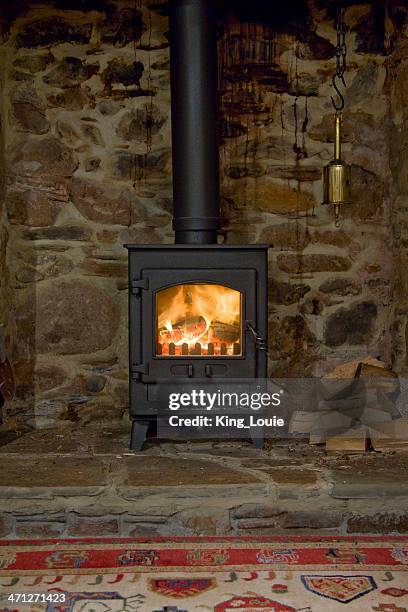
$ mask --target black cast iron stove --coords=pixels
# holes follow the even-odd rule
[[[171,0],[170,12],[173,178],[175,245],[125,245],[129,252],[130,388],[130,414],[132,421],[131,450],[140,450],[149,426],[154,423],[161,408],[160,389],[163,385],[186,382],[197,384],[213,381],[241,380],[266,377],[266,353],[260,350],[254,335],[266,342],[267,336],[267,245],[217,245],[217,232],[219,225],[219,159],[217,131],[217,92],[218,88],[215,2],[204,0]]]

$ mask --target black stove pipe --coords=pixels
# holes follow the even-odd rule
[[[217,94],[218,88],[216,18],[216,0],[170,0],[170,49],[173,183],[174,214],[173,225],[176,244],[213,244],[217,242],[217,231],[220,225],[219,212],[219,163],[217,110],[218,106]]]

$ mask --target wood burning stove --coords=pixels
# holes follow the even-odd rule
[[[220,245],[128,245],[129,259],[130,381],[130,414],[133,421],[132,449],[140,448],[150,422],[154,420],[162,405],[157,398],[158,386],[173,383],[228,382],[232,379],[266,378],[266,353],[258,350],[251,328],[257,329],[261,338],[267,338],[267,245],[240,246]]]
[[[133,422],[131,449],[141,449],[149,425],[155,421],[161,407],[160,388],[169,383],[224,381],[266,378],[266,353],[259,348],[267,339],[267,245],[217,245],[217,231],[219,227],[219,160],[217,131],[217,72],[216,3],[205,0],[170,0],[170,17],[173,177],[175,245],[126,245],[129,256],[129,279],[130,415]]]

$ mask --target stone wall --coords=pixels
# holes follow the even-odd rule
[[[343,156],[352,165],[353,206],[346,210],[340,229],[334,228],[333,211],[322,207],[322,168],[333,156],[333,119],[331,78],[335,62],[333,56],[336,41],[333,22],[335,3],[312,1],[265,6],[258,3],[232,3],[238,8],[228,20],[227,32],[221,41],[223,130],[222,149],[224,210],[227,220],[225,227],[227,241],[270,243],[270,340],[273,355],[272,374],[315,375],[333,367],[335,363],[371,353],[389,362],[396,357],[391,346],[391,304],[393,269],[391,218],[391,176],[389,164],[389,100],[386,82],[388,57],[392,55],[406,18],[406,11],[397,3],[388,3],[385,9],[374,3],[346,2],[345,19],[350,32],[347,37],[348,57]],[[242,24],[242,19],[254,20],[262,15],[262,23]]]
[[[406,375],[408,371],[408,352],[407,348],[408,336],[407,316],[408,312],[408,287],[406,275],[406,270],[408,259],[408,116],[408,87],[405,74],[408,67],[408,27],[404,26],[394,52],[387,61],[387,90],[390,101],[390,166],[392,174],[392,200],[393,204],[392,213],[394,248],[395,274],[393,285],[393,308],[391,317],[392,325],[392,342],[393,358],[396,367],[402,374]]]
[[[8,270],[8,254],[9,226],[5,204],[6,183],[5,170],[4,139],[4,122],[0,120],[0,336],[1,334],[0,345],[2,350],[8,349],[10,342],[9,315],[11,308],[11,293]],[[4,86],[4,76],[3,71],[0,71],[0,92]],[[0,95],[0,116],[3,116],[3,100]],[[0,67],[3,63],[3,55],[4,49],[0,49]],[[7,347],[5,342],[7,338]]]
[[[18,14],[5,41],[7,79],[3,99],[9,181],[6,202],[11,235],[11,281],[14,294],[13,324],[14,330],[13,361],[18,388],[14,411],[36,426],[49,426],[56,419],[85,422],[96,417],[110,419],[121,414],[127,406],[127,253],[122,244],[129,242],[171,242],[171,192],[168,51],[166,18],[154,12],[154,23],[148,26],[153,15],[146,7],[134,7],[134,2],[110,3],[98,2],[81,12],[82,3],[32,4]]]
[[[19,392],[12,410],[33,425],[46,426],[59,421],[80,422],[121,416],[127,405],[127,264],[123,243],[170,243],[173,239],[171,228],[171,158],[168,27],[166,4],[126,0],[58,0],[39,3],[20,0],[3,16],[3,120],[8,179],[5,199],[10,236],[7,253],[10,279],[12,355]],[[330,211],[319,205],[322,198],[321,169],[332,157],[331,77],[334,67],[333,2],[315,0],[279,4],[236,0],[224,3],[220,26],[220,141],[223,228],[221,242],[270,242],[270,337],[272,374],[317,375],[333,363],[369,353],[400,365],[405,348],[395,348],[394,315],[392,205],[398,201],[389,164],[390,145],[395,146],[390,115],[390,90],[386,77],[390,64],[397,66],[406,14],[403,2],[391,1],[387,4],[347,2],[346,21],[350,29],[343,156],[353,165],[353,204],[337,230]]]

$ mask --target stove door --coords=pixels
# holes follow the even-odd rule
[[[176,270],[172,269],[143,269],[142,282],[146,288],[141,292],[141,361],[143,365],[140,377],[142,382],[155,382],[167,380],[224,378],[255,378],[257,371],[257,356],[252,335],[245,330],[245,321],[251,321],[256,327],[256,293],[257,285],[256,270],[251,269],[235,270],[194,269]]]
[[[242,356],[243,300],[243,294],[234,288],[212,283],[189,282],[179,284],[157,291],[155,297],[155,321],[156,357],[191,357],[238,356]]]

